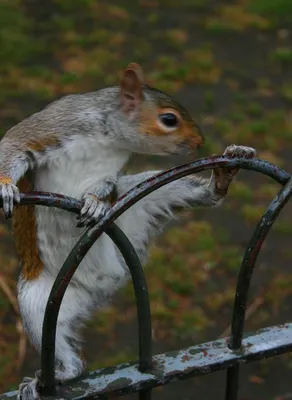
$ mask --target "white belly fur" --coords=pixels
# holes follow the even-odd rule
[[[91,150],[94,155],[89,162],[83,160],[70,162],[69,156],[65,162],[57,157],[51,160],[50,164],[41,168],[36,172],[35,185],[35,190],[58,193],[80,199],[85,192],[96,187],[102,178],[106,176],[114,176],[125,161],[125,153],[117,160],[116,151],[112,162],[110,155],[103,157],[102,162],[98,161],[94,149]],[[84,228],[76,228],[77,221],[76,215],[65,211],[43,206],[36,206],[36,213],[38,244],[41,258],[44,265],[44,272],[49,272],[54,279],[72,249],[84,232]],[[112,242],[106,234],[102,235],[88,252],[78,268],[72,279],[72,283],[80,283],[90,291],[106,297],[111,294],[124,283],[128,275]]]

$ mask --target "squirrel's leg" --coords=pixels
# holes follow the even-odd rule
[[[97,222],[97,220],[103,217],[108,209],[109,209],[110,205],[114,200],[116,196],[116,178],[112,177],[106,177],[101,183],[99,187],[95,187],[92,191],[88,192],[83,196],[84,204],[79,216],[77,217],[78,221],[77,227],[82,227],[87,225],[91,225]]]
[[[5,218],[8,218],[12,216],[12,213],[14,205],[14,200],[18,203],[20,203],[20,195],[19,190],[15,185],[11,183],[9,178],[1,177],[0,175],[0,197],[2,197],[3,203],[3,209]]]
[[[223,202],[233,178],[237,171],[237,169],[222,168],[212,172],[211,179],[204,179],[195,174],[184,177],[168,184],[156,190],[140,200],[118,218],[116,222],[124,232],[128,236],[139,255],[141,262],[145,263],[147,256],[147,246],[150,240],[162,231],[166,222],[174,217],[174,212],[188,206],[195,206],[214,207],[219,206]],[[138,174],[121,176],[117,182],[117,192],[119,197],[140,183],[162,171],[149,171]],[[246,146],[228,146],[223,155],[230,157],[238,157],[255,158],[255,150]]]
[[[58,318],[55,347],[56,363],[55,375],[57,382],[69,380],[73,379],[80,375],[85,369],[85,362],[80,356],[80,341],[78,332],[81,325],[82,320],[89,316],[89,311],[92,307],[92,300],[90,295],[83,289],[79,289],[74,286],[69,285],[62,302]],[[18,298],[20,310],[25,330],[30,340],[39,352],[41,351],[42,323],[48,296],[53,284],[53,279],[42,273],[38,278],[30,281],[20,279],[18,288],[19,288]],[[38,371],[34,379],[26,378],[20,385],[18,399],[38,399],[39,373]]]
[[[19,389],[17,397],[18,400],[39,400],[41,399],[38,389],[39,391],[40,375],[41,371],[37,371],[35,374],[35,378],[31,378],[27,377],[24,378],[22,383],[19,385]]]
[[[227,194],[229,187],[233,180],[239,169],[237,168],[217,168],[212,171],[212,175],[207,185],[205,179],[201,181],[201,191],[196,193],[197,194],[190,203],[190,205],[197,205],[207,207],[215,207],[221,205],[223,201]],[[244,146],[231,145],[226,148],[223,155],[229,158],[243,158],[252,159],[256,157],[256,150],[252,148]],[[195,175],[190,175],[183,179],[189,179],[194,181],[194,184],[197,180],[199,178]]]
[[[214,186],[214,190],[223,195],[226,195],[231,182],[238,171],[238,168],[217,168],[212,171],[211,182],[213,179]],[[255,149],[248,147],[244,146],[230,145],[224,151],[223,155],[229,158],[236,158],[234,157],[252,159],[256,157],[256,153]]]

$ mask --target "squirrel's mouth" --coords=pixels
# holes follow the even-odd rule
[[[199,149],[203,147],[205,142],[205,141],[204,137],[201,133],[200,140],[197,145],[198,150]]]
[[[200,148],[203,147],[204,143],[204,139],[203,135],[199,135],[197,136],[190,138],[192,139],[187,139],[183,141],[179,144],[179,146],[181,149],[182,150],[184,149],[185,151],[192,152],[195,150]]]

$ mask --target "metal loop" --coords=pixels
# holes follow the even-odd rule
[[[254,233],[244,257],[239,274],[233,314],[232,333],[230,345],[231,349],[238,349],[241,345],[245,314],[245,309],[251,277],[255,262],[263,241],[267,235],[272,224],[292,194],[292,178],[287,172],[268,162],[262,160],[232,159],[222,156],[218,156],[194,161],[162,172],[141,183],[117,200],[109,211],[94,227],[87,229],[69,254],[55,281],[49,297],[45,314],[43,327],[42,368],[42,381],[44,385],[42,389],[42,394],[49,395],[55,395],[54,363],[55,355],[55,337],[58,314],[63,297],[73,275],[88,251],[103,232],[109,235],[122,254],[131,272],[136,297],[139,327],[139,368],[141,372],[151,369],[151,321],[148,292],[142,268],[136,253],[128,239],[123,233],[113,222],[125,211],[142,198],[157,189],[184,176],[215,168],[239,168],[256,171],[269,176],[281,184],[285,186],[274,199],[263,216]],[[21,205],[29,204],[42,205],[59,208],[76,213],[80,211],[82,205],[79,201],[65,196],[35,192],[25,195],[21,193]],[[239,369],[238,365],[229,369],[226,399],[231,400],[237,399],[238,377]],[[150,392],[146,388],[141,394],[140,398],[146,399],[150,398]]]

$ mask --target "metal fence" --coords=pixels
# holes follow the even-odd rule
[[[292,194],[292,176],[276,166],[263,160],[231,159],[222,156],[202,159],[164,171],[138,185],[116,201],[102,220],[86,231],[72,250],[59,272],[48,299],[43,325],[41,363],[42,398],[91,399],[104,399],[114,396],[121,396],[137,392],[140,400],[151,399],[151,392],[154,387],[164,385],[176,380],[185,379],[226,369],[227,373],[226,390],[226,400],[236,400],[238,396],[238,383],[241,364],[292,351],[292,323],[280,325],[263,329],[243,338],[245,314],[250,284],[256,260],[263,243],[272,225]],[[114,222],[121,214],[142,198],[160,187],[187,175],[219,167],[237,167],[262,173],[272,178],[282,186],[278,193],[269,205],[254,231],[243,258],[239,272],[235,296],[230,337],[194,346],[173,352],[152,356],[151,317],[147,286],[141,264],[133,247],[127,238]],[[139,360],[91,372],[84,377],[67,383],[57,392],[55,385],[54,371],[55,351],[55,336],[59,309],[65,292],[74,273],[90,248],[103,232],[109,236],[121,252],[130,271],[135,293],[137,308],[139,345]],[[21,205],[39,205],[58,208],[78,214],[81,208],[81,202],[71,198],[55,194],[35,192],[21,195]],[[0,395],[0,400],[16,398],[17,391]]]

